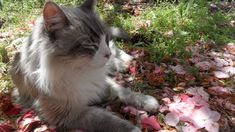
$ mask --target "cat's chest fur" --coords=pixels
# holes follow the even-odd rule
[[[51,93],[55,94],[55,97],[59,97],[60,99],[75,103],[81,105],[86,105],[95,101],[100,101],[106,92],[105,92],[107,87],[106,82],[107,77],[106,72],[107,68],[104,67],[99,69],[93,70],[86,70],[82,72],[80,72],[72,71],[67,73],[62,77],[61,78],[54,81],[53,92]]]

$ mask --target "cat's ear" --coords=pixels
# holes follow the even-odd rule
[[[89,11],[94,11],[95,9],[95,5],[96,7],[97,0],[86,0],[81,6],[81,8],[85,9]]]
[[[68,25],[69,22],[66,16],[62,10],[56,3],[50,1],[48,2],[44,5],[43,13],[43,17],[45,22],[45,27],[47,30],[52,32],[57,30],[61,29],[67,25]]]

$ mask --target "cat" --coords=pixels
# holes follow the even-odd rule
[[[71,8],[60,6],[53,2],[49,1],[44,5],[42,16],[38,19],[30,37],[27,38],[27,43],[23,44],[20,50],[15,56],[10,72],[13,82],[16,87],[13,92],[14,99],[24,107],[29,108],[33,108],[40,114],[42,119],[54,126],[60,131],[66,131],[72,129],[79,129],[88,132],[141,132],[140,128],[124,120],[105,110],[94,105],[105,100],[113,99],[117,97],[124,103],[151,112],[155,112],[159,106],[158,102],[154,97],[136,92],[132,91],[128,88],[124,88],[115,82],[109,75],[116,71],[125,70],[132,59],[132,57],[120,49],[116,47],[113,41],[114,37],[128,38],[126,33],[119,28],[113,27],[109,27],[102,22],[98,14],[95,10],[97,0],[86,0],[83,4],[75,8]]]

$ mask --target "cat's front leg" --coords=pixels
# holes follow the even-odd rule
[[[124,88],[118,84],[112,79],[111,78],[107,78],[107,82],[109,85],[111,89],[112,96],[118,96],[120,100],[124,103],[128,105],[131,105],[141,109],[145,110],[149,112],[154,112],[158,109],[159,105],[158,101],[153,97],[149,95],[145,95],[141,93],[132,91],[128,88]]]
[[[63,122],[63,123],[60,128],[60,125],[58,128],[59,131],[65,131],[72,128],[73,129],[79,129],[85,132],[141,132],[141,130],[140,129],[129,122],[118,117],[112,114],[112,113],[96,107],[88,107],[86,108],[85,108],[76,115],[73,116],[68,119],[67,120],[68,116],[64,118],[66,118],[66,122]]]

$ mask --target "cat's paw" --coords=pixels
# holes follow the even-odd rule
[[[133,57],[122,50],[119,50],[119,56],[116,58],[118,58],[123,62],[123,66],[124,64],[127,68],[128,67],[133,59]]]
[[[159,107],[159,104],[157,100],[153,97],[149,95],[145,95],[145,98],[143,104],[143,108],[145,111],[152,112],[156,112]]]
[[[137,127],[136,127],[129,132],[143,132]]]

